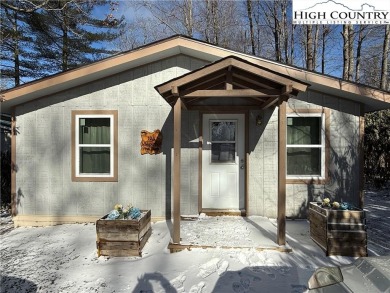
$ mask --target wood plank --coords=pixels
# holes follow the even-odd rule
[[[231,90],[197,90],[182,96],[183,98],[206,97],[212,97],[214,98],[219,97],[223,98],[230,97],[276,97],[276,98],[281,94],[280,90],[271,89],[269,90],[265,89],[261,90],[247,89],[233,89]]]
[[[171,253],[179,252],[185,250],[189,250],[189,251],[196,248],[207,249],[217,248],[220,249],[253,249],[253,247],[230,246],[221,246],[199,245],[192,245],[169,243],[168,248],[169,249]],[[291,248],[284,247],[278,247],[274,246],[276,247],[255,247],[256,250],[259,251],[273,250],[274,251],[285,252],[289,253],[293,251]]]
[[[105,250],[100,250],[100,255],[104,256],[121,257],[138,256],[142,256],[142,255],[141,251],[137,250],[128,249],[126,250],[121,249],[115,250],[107,250],[103,249]]]
[[[363,257],[367,256],[367,246],[346,246],[344,247],[328,247],[327,255],[339,255],[346,256],[359,257]]]
[[[345,241],[347,242],[355,240],[366,240],[367,238],[367,233],[364,231],[331,231],[333,232],[328,232],[327,237],[328,235],[328,239],[333,239],[334,241],[332,242],[338,241],[340,242]]]
[[[278,98],[277,97],[275,98],[271,97],[266,100],[266,101],[261,104],[261,108],[263,109],[267,109],[274,105],[278,102]]]
[[[207,112],[231,112],[231,113],[247,111],[254,110],[261,110],[262,108],[260,104],[256,104],[243,106],[238,106],[230,105],[232,106],[216,105],[189,105],[187,104],[188,111],[189,110]]]
[[[201,111],[199,114],[199,132],[200,132],[198,148],[198,214],[201,211],[203,202],[202,201],[202,195],[203,197],[202,190],[202,178],[203,174],[202,163],[203,157],[202,159],[203,153],[203,114]]]
[[[367,227],[365,224],[357,223],[356,224],[352,223],[329,223],[327,225],[328,227],[328,231],[332,232],[332,230],[336,230],[336,231],[340,230],[345,231],[366,231]]]
[[[286,102],[279,99],[278,124],[278,199],[277,222],[277,243],[280,245],[286,245]]]
[[[135,250],[139,251],[140,245],[141,244],[137,241],[99,241],[99,243],[98,244],[101,250],[120,250],[118,249],[129,250],[127,249]]]
[[[147,232],[142,238],[139,243],[140,243],[140,246],[141,252],[142,250],[146,244],[152,233],[152,229],[149,229]]]

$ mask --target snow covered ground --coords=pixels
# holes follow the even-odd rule
[[[132,292],[136,293],[183,292],[197,293],[214,292],[305,292],[308,279],[317,267],[329,265],[348,264],[354,260],[349,257],[328,257],[310,240],[307,220],[303,220],[287,221],[287,239],[289,247],[293,249],[293,253],[283,253],[271,250],[259,251],[252,249],[197,249],[170,254],[167,248],[170,236],[167,222],[158,222],[152,225],[152,235],[143,251],[143,257],[124,257],[110,258],[96,255],[96,233],[94,224],[59,225],[51,227],[6,229],[10,225],[1,225],[0,262],[1,275],[0,292]],[[366,207],[368,211],[369,255],[390,255],[390,195],[388,191],[366,193]],[[219,217],[220,225],[224,226],[225,234],[210,234],[210,243],[218,239],[221,245],[230,238],[223,240],[224,235],[229,234],[229,228],[232,234],[238,228],[223,217]],[[182,235],[188,232],[183,226]],[[6,221],[4,216],[1,221]]]

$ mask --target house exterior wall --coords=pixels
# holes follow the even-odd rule
[[[174,57],[133,69],[111,77],[34,101],[17,107],[16,112],[18,132],[16,139],[16,163],[18,167],[16,178],[16,189],[19,215],[89,216],[102,216],[111,210],[116,203],[131,204],[142,209],[152,209],[154,217],[165,218],[166,214],[171,212],[170,193],[170,177],[165,175],[171,172],[171,160],[173,117],[171,108],[154,89],[154,86],[205,65],[204,61],[180,55]],[[118,182],[71,182],[71,116],[72,110],[118,110]],[[190,141],[196,138],[193,125],[199,124],[199,114],[186,112],[183,116],[183,135],[182,212],[189,213],[197,212],[197,205],[192,198],[198,195],[197,184],[198,173],[197,149],[187,149],[194,145]],[[152,131],[159,128],[163,135],[162,153],[157,155],[140,155],[140,130]]]
[[[16,162],[17,166],[16,187],[19,215],[90,216],[100,217],[110,211],[116,203],[131,204],[142,209],[151,209],[153,218],[165,218],[171,215],[172,205],[173,119],[172,109],[155,90],[154,86],[203,66],[207,62],[181,55],[133,69],[111,77],[18,106],[15,110],[17,120],[16,151]],[[358,155],[360,105],[316,92],[299,93],[298,99],[289,99],[287,109],[294,110],[330,108],[330,113],[328,179],[324,184],[287,184],[287,217],[306,218],[306,208],[309,202],[324,197],[357,204],[359,172]],[[103,110],[118,110],[118,182],[72,182],[71,177],[71,114],[73,110]],[[275,218],[277,214],[278,172],[278,107],[259,111],[248,111],[249,135],[247,209],[249,215],[258,215]],[[200,117],[199,111],[182,111],[181,214],[189,215],[198,214],[199,145]],[[160,128],[163,136],[162,153],[157,155],[140,155],[140,130],[152,131]],[[256,125],[256,118],[259,114],[263,119],[262,125]]]
[[[293,218],[307,218],[308,202],[320,200],[327,197],[340,202],[346,201],[358,206],[359,202],[359,187],[358,183],[359,177],[359,163],[358,159],[359,145],[359,119],[360,107],[358,103],[347,102],[343,99],[309,91],[300,93],[296,99],[288,99],[287,109],[298,112],[304,110],[329,108],[330,112],[329,137],[329,159],[327,163],[327,178],[323,184],[286,184],[286,216]],[[249,131],[250,135],[249,142],[250,147],[249,154],[249,186],[248,190],[249,204],[248,215],[260,215],[273,218],[277,218],[278,147],[278,108],[261,111],[251,111],[249,119]],[[256,126],[256,118],[259,114],[264,118],[261,126]]]

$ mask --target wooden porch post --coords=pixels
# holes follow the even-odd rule
[[[277,222],[277,241],[278,245],[286,245],[286,101],[283,100],[283,98],[279,98],[278,125],[278,199]]]
[[[174,195],[173,204],[173,243],[180,243],[180,197],[181,175],[181,106],[182,102],[180,98],[178,98],[174,106],[174,156],[173,179],[173,197]]]

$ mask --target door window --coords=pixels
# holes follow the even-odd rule
[[[237,121],[227,120],[220,120],[216,121],[211,119],[210,123],[211,143],[211,163],[235,163],[236,145],[236,129]]]

